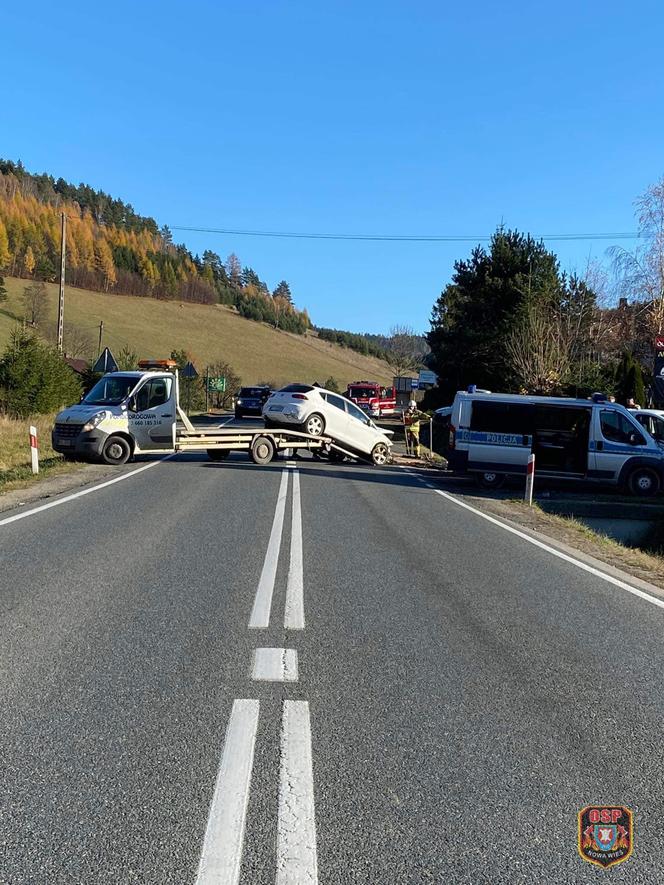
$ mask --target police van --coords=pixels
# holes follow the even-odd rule
[[[457,392],[452,408],[447,456],[449,468],[459,473],[474,473],[485,488],[499,487],[508,475],[525,475],[529,456],[534,453],[536,474],[541,477],[594,481],[623,487],[633,494],[644,496],[654,495],[664,488],[664,450],[628,410],[597,393],[591,400],[564,398],[478,393],[471,387],[467,392]]]

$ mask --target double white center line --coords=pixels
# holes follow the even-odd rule
[[[284,625],[285,629],[300,630],[304,629],[303,554],[300,487],[299,471],[295,470],[283,470],[269,542],[249,622],[249,629],[265,629],[269,627],[274,590],[281,547],[289,477],[291,471],[293,476],[293,487],[291,521],[291,544],[285,608]]]
[[[240,878],[246,819],[260,711],[259,700],[234,700],[212,801],[195,885],[237,885]],[[276,861],[276,885],[318,885],[311,729],[309,703],[301,700],[284,700],[281,723]],[[304,599],[302,526],[299,472],[285,469],[282,474],[268,546],[249,621],[250,629],[268,629],[281,547],[290,472],[293,474],[291,525],[291,543],[284,620],[284,628],[292,630],[304,630]],[[256,648],[250,677],[256,681],[298,682],[298,655],[294,649]]]

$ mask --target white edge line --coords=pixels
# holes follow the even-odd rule
[[[259,700],[234,700],[226,734],[218,774],[210,807],[204,840],[195,885],[236,885],[240,877],[245,825],[259,715]]]
[[[92,493],[137,475],[160,464],[176,455],[172,453],[156,461],[153,461],[138,468],[91,487],[66,496],[12,516],[0,520],[0,527],[20,520]]]
[[[281,480],[275,510],[273,522],[265,558],[250,617],[249,624],[249,629],[267,629],[269,626],[272,602],[281,545],[285,508],[290,470],[282,470]]]
[[[449,493],[439,489],[434,489],[435,493],[463,508],[470,511],[484,519],[517,536],[531,544],[544,550],[556,557],[577,567],[658,607],[664,610],[664,600],[653,596],[617,578],[613,577],[598,569],[560,551],[541,541],[501,521],[462,501]],[[406,471],[421,482],[420,477],[410,471]]]
[[[317,885],[318,878],[310,717],[308,701],[285,700],[283,706],[282,720],[277,845],[277,866],[276,885]]]
[[[284,622],[284,628],[294,630],[303,630],[305,626],[304,608],[302,523],[301,510],[300,479],[298,470],[293,470],[293,479],[290,560],[287,582]]]

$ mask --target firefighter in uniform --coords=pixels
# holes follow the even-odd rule
[[[415,400],[411,400],[405,415],[405,419],[409,445],[417,458],[420,458],[420,441],[419,437],[420,431],[420,422],[422,414],[418,409]]]

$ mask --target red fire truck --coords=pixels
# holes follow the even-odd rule
[[[345,395],[371,416],[376,417],[395,414],[396,409],[396,391],[394,387],[386,387],[376,382],[368,381],[358,381],[350,383]]]

